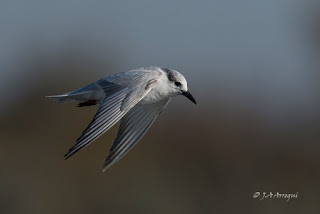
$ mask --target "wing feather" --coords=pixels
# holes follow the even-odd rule
[[[106,158],[102,167],[103,171],[104,171],[108,168],[114,164],[119,160],[138,142],[148,129],[156,118],[161,112],[169,102],[170,98],[166,99],[156,103],[144,105],[137,105],[133,108],[121,119],[119,128],[116,139],[114,141],[109,153],[108,157]]]
[[[159,78],[160,76],[150,75],[149,73],[145,72],[125,72],[125,73],[113,75],[98,81],[97,84],[102,88],[106,95],[102,101],[92,121],[77,140],[75,145],[71,148],[65,156],[66,159],[70,157],[77,152],[87,146],[93,141],[109,129],[114,125],[152,89],[152,87],[150,87],[146,90],[145,86],[149,79],[155,78],[156,76]]]
[[[66,159],[70,157],[77,152],[87,146],[93,141],[110,128],[117,122],[121,119],[121,117],[127,112],[120,111],[121,99],[125,98],[125,93],[117,93],[116,97],[115,95],[108,103],[109,97],[104,98],[104,99],[99,107],[97,112],[93,119],[86,129],[83,132],[81,136],[77,139],[77,143],[71,148],[65,156]]]

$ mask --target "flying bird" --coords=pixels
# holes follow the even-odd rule
[[[104,161],[102,167],[102,171],[104,171],[121,159],[143,136],[156,118],[168,104],[171,98],[177,95],[183,95],[196,104],[197,104],[194,98],[188,90],[187,82],[184,76],[177,71],[170,69],[153,66],[151,67],[141,68],[108,76],[88,85],[73,91],[60,95],[46,96],[53,99],[58,103],[65,103],[79,101],[78,107],[89,106],[99,104],[97,111],[92,121],[77,140],[75,145],[68,151],[65,157],[67,159],[90,144],[119,121],[120,123],[116,137],[110,149],[108,157]]]

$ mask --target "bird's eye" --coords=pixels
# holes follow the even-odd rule
[[[178,87],[181,86],[181,83],[176,81],[174,84]]]

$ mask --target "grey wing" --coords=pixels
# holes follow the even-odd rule
[[[119,128],[116,139],[114,141],[109,153],[108,157],[106,158],[102,167],[103,171],[104,171],[108,168],[114,164],[119,160],[138,142],[148,129],[156,118],[166,106],[170,100],[170,98],[165,99],[156,103],[144,105],[138,105],[133,108],[121,119]]]
[[[132,108],[134,103],[136,99],[140,99],[146,95],[145,91],[150,91],[150,89],[156,85],[161,76],[161,73],[157,72],[153,72],[139,69],[138,70],[134,70],[126,72],[113,75],[101,80],[99,84],[103,86],[105,85],[105,82],[111,82],[117,85],[125,86],[126,87],[132,89],[139,89],[137,90],[128,90],[128,94],[127,95],[123,100],[121,104],[120,110],[123,111],[123,110]]]
[[[71,148],[65,156],[66,159],[70,157],[77,152],[87,146],[97,138],[109,129],[116,123],[134,106],[152,89],[150,87],[146,90],[145,86],[148,82],[152,80],[147,81],[147,79],[141,78],[139,82],[134,86],[129,87],[124,84],[120,85],[102,79],[96,83],[103,89],[106,95],[102,101],[93,119],[87,128],[83,132],[81,136],[77,139],[77,143]]]

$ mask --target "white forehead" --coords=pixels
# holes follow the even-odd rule
[[[182,83],[186,83],[186,79],[185,78],[182,74],[175,70],[172,70],[172,72],[175,77],[176,81],[178,81]]]

